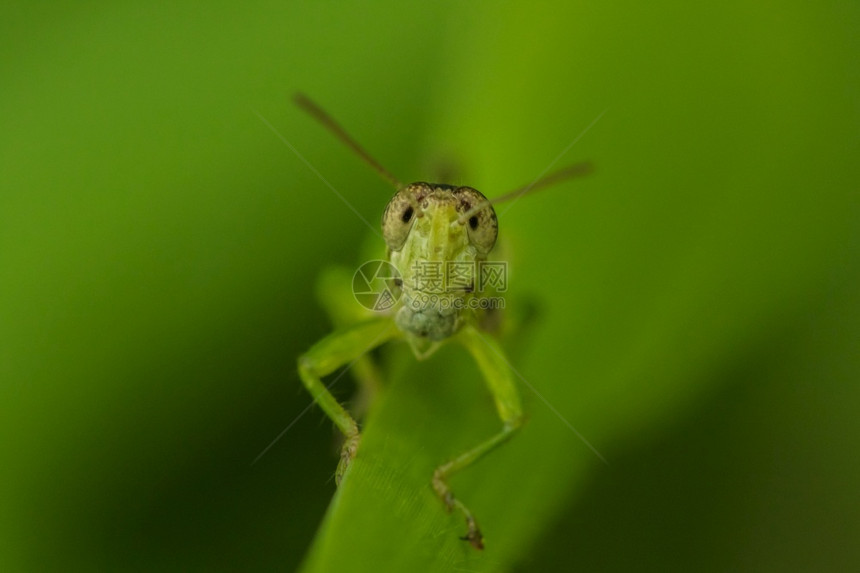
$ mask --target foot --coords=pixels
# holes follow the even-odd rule
[[[466,536],[459,538],[468,542],[477,550],[484,550],[483,537],[475,520],[470,514],[466,519],[468,530]]]
[[[337,468],[335,477],[336,485],[340,486],[341,483],[350,463],[354,458],[356,454],[360,440],[360,434],[356,433],[355,435],[346,438],[341,451],[341,458]]]
[[[467,534],[459,539],[467,541],[477,550],[481,550],[484,548],[482,535],[475,519],[469,510],[458,500],[454,496],[447,484],[444,475],[444,466],[436,470],[433,477],[432,484],[435,491],[444,504],[449,513],[454,509],[460,511],[465,517],[467,525]]]

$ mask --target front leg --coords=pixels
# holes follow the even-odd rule
[[[320,379],[346,364],[350,367],[367,352],[387,341],[398,333],[391,317],[384,317],[337,330],[316,343],[310,350],[299,358],[298,367],[300,378],[316,402],[346,437],[341,454],[341,458],[336,471],[336,483],[339,485],[350,462],[354,458],[359,442],[359,426],[342,405],[341,406]]]
[[[363,322],[379,315],[356,303],[352,289],[354,270],[341,266],[331,266],[323,269],[318,277],[316,291],[318,300],[336,329]],[[365,354],[357,358],[351,366],[350,373],[358,384],[358,392],[352,400],[349,409],[354,419],[361,420],[371,408],[382,389],[382,376],[377,365],[370,355]]]
[[[455,498],[448,484],[448,478],[453,474],[473,464],[500,445],[507,441],[522,424],[523,418],[520,398],[501,349],[496,341],[488,336],[481,334],[474,326],[467,326],[459,334],[457,338],[472,354],[485,378],[504,426],[500,432],[469,450],[437,468],[432,481],[434,489],[449,510],[456,509],[464,515],[467,525],[467,534],[463,539],[468,541],[477,549],[483,549],[483,538],[476,520],[470,510],[459,500]]]

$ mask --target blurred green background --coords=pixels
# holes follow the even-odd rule
[[[860,200],[860,49],[860,6],[854,2],[730,2],[708,7],[676,3],[270,3],[11,3],[0,9],[0,570],[165,570],[478,571],[856,571],[860,565],[860,417]],[[522,376],[610,461],[606,466],[523,384],[530,421],[512,443],[453,481],[482,521],[488,549],[480,555],[459,540],[461,519],[446,515],[428,487],[431,467],[494,431],[498,423],[477,371],[460,349],[450,347],[421,365],[396,345],[378,356],[393,384],[366,427],[362,453],[331,508],[336,457],[333,427],[315,407],[253,466],[254,459],[310,402],[294,371],[296,357],[331,329],[314,294],[314,280],[325,265],[356,265],[369,230],[256,115],[263,116],[367,219],[375,224],[392,190],[288,100],[299,89],[316,98],[395,174],[405,180],[430,179],[439,163],[459,164],[462,180],[492,196],[529,182],[550,165],[592,159],[595,175],[520,201],[499,220],[511,248],[511,305],[530,298],[541,309],[535,325],[508,350]],[[343,381],[336,394],[348,400],[353,385]]]

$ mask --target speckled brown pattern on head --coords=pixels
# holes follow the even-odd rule
[[[479,252],[486,255],[493,249],[498,233],[498,223],[494,208],[482,193],[473,188],[464,186],[460,187],[443,184],[431,184],[423,182],[415,182],[399,190],[389,202],[383,214],[382,221],[383,233],[390,251],[400,250],[410,230],[415,217],[422,217],[431,204],[452,204],[459,218],[477,207],[486,206],[460,223],[469,226],[469,238]]]

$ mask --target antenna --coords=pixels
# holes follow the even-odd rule
[[[584,176],[592,173],[594,169],[591,162],[587,161],[565,167],[530,184],[490,200],[489,202],[494,205],[499,203],[518,198],[545,188],[568,179]]]
[[[456,222],[460,224],[464,224],[471,217],[479,212],[488,205],[493,205],[511,200],[516,200],[523,196],[530,194],[548,187],[565,180],[588,175],[594,171],[593,165],[590,161],[586,161],[568,166],[539,179],[528,185],[524,186],[505,194],[481,203],[475,206],[458,218]]]
[[[403,185],[354,140],[339,124],[318,105],[300,91],[293,95],[293,102],[305,111],[325,127],[369,165],[376,170],[379,175],[393,185],[396,189],[400,189]]]

